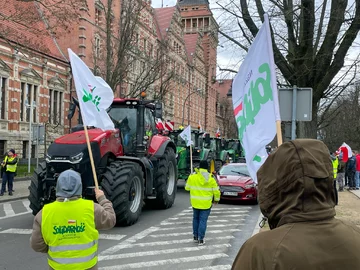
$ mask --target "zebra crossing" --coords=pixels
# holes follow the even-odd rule
[[[9,218],[17,216],[22,215],[29,213],[31,213],[31,210],[29,206],[29,201],[26,199],[22,200],[19,200],[0,204],[0,220]]]
[[[99,269],[104,270],[131,269],[160,269],[164,270],[187,269],[191,270],[212,269],[222,270],[231,269],[231,264],[221,264],[220,259],[229,257],[227,250],[231,248],[231,241],[235,238],[234,234],[241,233],[243,226],[246,226],[245,221],[252,207],[248,206],[227,207],[226,205],[219,205],[213,208],[209,218],[205,240],[207,244],[200,246],[193,242],[192,227],[192,208],[186,209],[177,214],[162,221],[158,224],[136,234],[101,252],[98,257],[99,263]]]

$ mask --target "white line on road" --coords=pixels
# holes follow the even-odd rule
[[[222,216],[215,215],[211,215],[209,216],[209,220],[216,218],[222,218],[226,217],[224,218],[233,217],[241,217],[250,216],[247,214],[239,214],[237,215],[220,215]],[[166,220],[177,220],[190,219],[194,218],[191,216],[183,216],[179,217],[171,217]]]
[[[221,244],[217,245],[207,245],[203,246],[179,248],[169,249],[160,250],[148,251],[129,253],[124,253],[115,255],[111,255],[99,256],[98,259],[100,261],[115,260],[120,259],[133,258],[135,257],[150,256],[167,254],[178,253],[196,251],[198,251],[206,249],[215,249],[226,248],[232,246],[229,244]]]
[[[210,228],[221,228],[233,226],[239,226],[246,225],[243,223],[230,223],[226,224],[208,224],[207,226],[208,230]],[[163,227],[159,228],[159,231],[169,231],[176,230],[174,231],[183,230],[187,230],[192,229],[192,225],[186,225],[188,226],[174,227]]]
[[[5,215],[8,216],[14,216],[15,214],[14,209],[13,211],[12,207],[10,203],[5,203],[3,207],[4,209]]]
[[[221,214],[232,214],[243,213],[247,213],[250,211],[246,210],[240,210],[238,211],[234,210],[232,211],[222,211],[221,210]],[[188,211],[186,212],[179,212],[181,213],[174,215],[177,216],[183,216],[192,215],[193,213]],[[216,213],[216,214],[220,214],[220,213]]]
[[[173,264],[186,263],[198,261],[201,261],[212,260],[220,258],[229,257],[227,254],[222,253],[218,253],[218,254],[205,255],[197,256],[172,259],[153,261],[148,261],[144,262],[134,263],[104,267],[101,267],[98,269],[103,270],[114,270],[129,269],[133,269],[140,268],[145,269],[151,267],[165,265]]]
[[[192,220],[188,221],[184,221],[174,222],[168,222],[164,221],[160,223],[160,225],[164,225],[162,226],[169,225],[174,225],[191,224],[192,222]],[[230,223],[230,221],[228,220],[208,220],[208,223]],[[243,221],[246,219],[236,219],[239,221]]]
[[[211,266],[200,268],[194,268],[188,270],[230,270],[232,266],[230,265],[214,265],[216,266]]]
[[[13,228],[2,231],[0,231],[1,234],[14,234],[29,235],[32,233],[32,229],[20,229]],[[125,237],[126,237],[126,235],[112,234],[99,234],[99,239],[104,240],[120,240]]]
[[[27,212],[32,212],[32,211],[29,206],[29,201],[27,200],[22,200],[22,203],[25,208],[26,208]]]
[[[183,233],[178,233],[160,234],[156,234],[150,235],[148,236],[154,238],[163,237],[174,237],[181,236],[185,235],[192,236],[192,232],[185,232]],[[206,234],[217,234],[224,233],[237,232],[242,231],[239,229],[228,229],[224,230],[207,230]]]
[[[252,207],[238,207],[236,208],[232,207],[234,208],[220,207],[213,207],[212,206],[211,211],[222,211],[237,210],[252,209]],[[193,211],[191,207],[189,208],[191,209],[186,209],[181,212],[191,212]]]
[[[263,215],[264,214],[260,213],[258,220],[254,228],[252,235],[253,236],[259,232],[261,228],[260,227],[259,225],[262,219]]]
[[[30,213],[28,212],[21,212],[23,213],[18,213],[10,216],[6,216],[0,217],[0,220],[5,219],[11,218],[14,217],[23,215],[28,214]]]
[[[100,255],[107,255],[112,254],[118,251],[119,250],[130,247],[138,240],[142,239],[153,232],[157,231],[160,228],[156,227],[151,227],[125,240],[124,241],[101,252]]]

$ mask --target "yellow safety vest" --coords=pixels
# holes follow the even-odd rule
[[[56,201],[52,203],[45,205],[42,211],[42,220],[41,229],[43,238],[48,247],[48,264],[54,269],[82,270],[91,268],[97,264],[97,254],[99,234],[95,227],[94,210],[94,202],[89,200],[81,199],[63,202]]]
[[[193,174],[188,177],[186,185],[184,190],[190,191],[190,199],[192,207],[198,209],[209,209],[212,204],[212,200],[216,201],[220,201],[220,191],[216,181],[213,176],[204,169],[198,169],[196,174]],[[201,173],[203,172],[208,173],[208,181],[206,182],[203,175]]]
[[[17,163],[13,164],[7,164],[6,167],[6,171],[9,172],[16,172],[17,167]],[[14,156],[10,158],[11,157],[6,156],[4,160],[4,162],[8,162],[7,161],[11,162],[16,158],[18,158]]]
[[[334,179],[338,178],[337,177],[337,174],[338,170],[339,162],[338,158],[336,156],[336,159],[332,161],[333,167]]]

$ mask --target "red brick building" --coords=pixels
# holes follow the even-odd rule
[[[65,133],[67,129],[66,113],[69,106],[70,92],[69,65],[59,50],[55,41],[47,32],[45,25],[39,17],[38,23],[33,25],[37,30],[38,35],[31,31],[27,27],[10,20],[1,21],[0,30],[2,34],[6,29],[7,39],[0,39],[0,152],[1,156],[8,149],[13,148],[20,157],[27,158],[29,141],[29,129],[30,115],[32,114],[31,122],[35,125],[42,124],[46,126],[46,143]],[[13,11],[22,8],[30,13],[37,14],[36,6],[32,3],[8,1],[2,8],[3,13],[9,15]],[[35,145],[31,146],[32,157],[35,157]],[[45,147],[41,145],[38,150],[42,155]],[[31,114],[29,104],[35,105]]]

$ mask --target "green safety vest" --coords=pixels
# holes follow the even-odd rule
[[[48,247],[48,265],[54,269],[82,270],[91,268],[97,264],[97,254],[99,234],[95,227],[94,210],[94,202],[90,200],[80,199],[63,202],[56,201],[52,203],[45,205],[42,211],[42,220],[41,229],[43,238]]]
[[[196,173],[189,176],[186,183],[185,190],[190,191],[190,199],[192,207],[198,209],[209,209],[212,204],[212,200],[216,201],[220,201],[220,191],[216,181],[213,176],[204,169],[196,170]],[[206,182],[202,173],[208,174],[208,181]]]
[[[17,167],[17,163],[13,164],[7,164],[6,167],[6,171],[9,172],[16,172]],[[10,158],[11,157],[6,156],[4,160],[4,162],[8,162],[6,161],[10,162],[14,161],[17,157],[14,156]]]
[[[338,158],[336,156],[336,159],[332,161],[333,166],[333,170],[334,178],[335,179],[337,178],[337,174],[338,170],[339,162]]]

